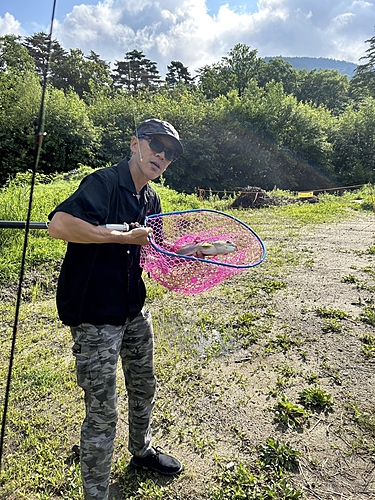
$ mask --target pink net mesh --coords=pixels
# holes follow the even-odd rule
[[[141,247],[141,266],[154,279],[168,289],[185,294],[195,294],[207,290],[228,278],[262,262],[265,257],[265,249],[261,240],[251,228],[237,219],[224,213],[205,209],[152,215],[146,218],[146,226],[153,228],[151,245]],[[208,256],[204,258],[200,258],[193,256],[181,256],[175,252],[186,245],[217,241],[217,240],[232,241],[237,247],[236,251],[222,255]]]

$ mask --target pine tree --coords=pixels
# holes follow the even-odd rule
[[[116,61],[114,70],[112,76],[115,88],[122,89],[126,89],[134,95],[140,90],[149,89],[153,90],[160,84],[160,78],[156,63],[146,58],[142,51],[135,50],[126,53],[124,61]]]

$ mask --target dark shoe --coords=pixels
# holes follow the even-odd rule
[[[156,448],[152,447],[150,453],[144,457],[139,457],[133,456],[129,465],[137,469],[144,469],[158,472],[159,474],[166,475],[174,475],[179,474],[182,470],[182,464],[176,459],[170,456],[163,453],[162,452],[159,447]]]

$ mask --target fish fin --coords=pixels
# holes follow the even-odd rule
[[[200,245],[203,247],[205,247],[209,248],[213,246],[212,244],[208,242],[204,242],[204,243]]]

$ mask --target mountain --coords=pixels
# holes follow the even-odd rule
[[[288,57],[279,56],[275,57],[266,57],[263,59],[267,62],[272,59],[280,58],[289,63],[297,70],[305,69],[311,71],[315,69],[319,70],[320,69],[326,70],[328,69],[337,70],[344,75],[348,75],[350,79],[354,76],[354,72],[357,67],[357,64],[345,61],[321,57],[317,58],[313,57]]]

